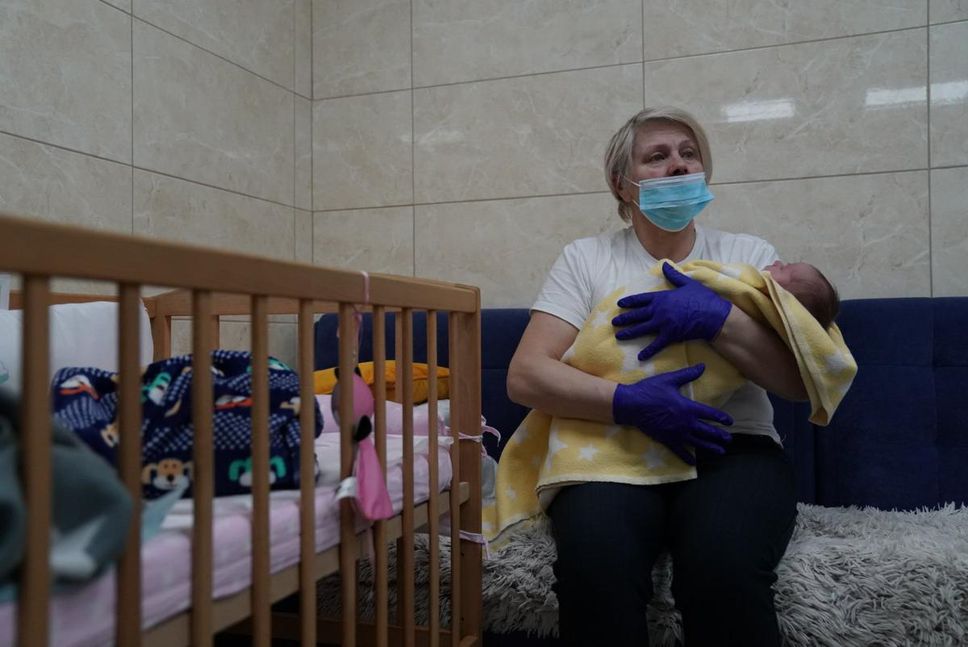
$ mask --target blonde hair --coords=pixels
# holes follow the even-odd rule
[[[604,165],[606,180],[612,194],[618,202],[618,214],[627,223],[638,210],[636,205],[624,202],[619,192],[619,188],[623,178],[627,174],[632,158],[636,136],[640,129],[649,121],[669,121],[681,124],[691,130],[697,143],[707,182],[711,180],[713,166],[711,154],[706,133],[697,120],[686,111],[674,107],[663,106],[644,109],[631,118],[612,136],[605,154]]]

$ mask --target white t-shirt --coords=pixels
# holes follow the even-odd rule
[[[556,316],[580,330],[594,306],[617,287],[635,284],[658,262],[642,246],[631,227],[623,230],[574,241],[566,246],[554,264],[532,308]],[[696,239],[692,250],[682,263],[700,259],[726,263],[746,263],[761,269],[778,259],[775,249],[763,239],[743,234],[733,234],[696,226]],[[729,432],[767,435],[780,442],[772,423],[773,410],[765,390],[748,381],[730,397],[722,409],[735,419]]]

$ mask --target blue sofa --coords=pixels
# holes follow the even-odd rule
[[[846,300],[837,321],[859,365],[858,377],[828,427],[818,427],[807,422],[808,405],[774,398],[775,425],[795,465],[799,502],[827,507],[870,506],[882,510],[908,511],[953,503],[960,507],[968,503],[968,297]],[[506,370],[528,318],[527,309],[489,309],[482,312],[482,412],[489,424],[501,431],[505,443],[528,410],[509,401],[505,390]],[[554,639],[530,637],[512,632],[490,636],[489,645],[557,644]],[[335,320],[323,318],[317,326],[317,349],[331,349]],[[416,361],[421,361],[425,336],[422,318],[415,318]],[[440,364],[447,363],[446,324],[440,320]],[[318,351],[317,367],[332,366],[336,359]],[[487,452],[498,458],[503,447],[488,440]],[[964,592],[962,612],[968,614],[968,591]],[[364,344],[360,360],[369,359],[369,348]],[[389,326],[388,348],[392,348],[393,326]]]

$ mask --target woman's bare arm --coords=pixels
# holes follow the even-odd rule
[[[512,401],[555,416],[577,418],[608,423],[613,423],[612,402],[616,383],[581,371],[562,362],[561,358],[577,336],[578,330],[564,320],[546,313],[534,311],[509,366],[507,382],[508,393]]]
[[[720,332],[712,343],[714,348],[737,368],[743,376],[765,389],[789,400],[798,401],[807,400],[807,395],[793,354],[774,331],[758,322],[737,307],[733,306]]]

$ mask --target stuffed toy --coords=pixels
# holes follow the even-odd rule
[[[394,514],[382,469],[372,439],[372,419],[374,412],[374,399],[370,389],[357,368],[348,382],[353,391],[353,431],[354,455],[353,476],[342,483],[340,490],[355,498],[356,506],[359,513],[368,520],[388,519]],[[339,391],[341,382],[337,371],[337,381],[331,401],[332,412],[335,420],[339,423]]]

